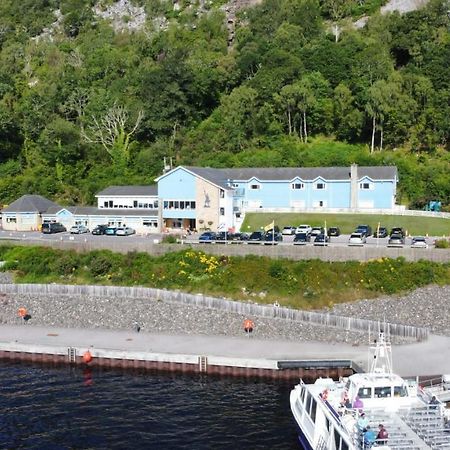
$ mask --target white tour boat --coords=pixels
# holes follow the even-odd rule
[[[379,338],[374,345],[370,347],[372,360],[369,373],[358,373],[337,381],[327,378],[319,378],[312,384],[306,384],[302,381],[291,391],[290,398],[291,409],[298,427],[300,443],[305,450],[356,450],[372,448],[379,450],[398,450],[450,449],[450,418],[444,402],[432,397],[432,393],[420,387],[416,381],[404,379],[392,372],[392,356],[390,343],[385,340],[384,334],[380,333]],[[389,434],[386,440],[375,439],[381,424]]]

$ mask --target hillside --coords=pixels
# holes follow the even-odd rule
[[[450,204],[449,166],[450,82],[448,75],[450,56],[450,22],[444,0],[433,0],[416,12],[378,14],[382,1],[288,0],[99,0],[3,0],[0,4],[0,204],[8,203],[25,193],[38,193],[66,204],[91,204],[94,194],[109,184],[151,183],[162,170],[164,156],[171,158],[175,164],[226,166],[317,166],[359,164],[397,164],[400,175],[399,201],[421,209],[430,199],[440,200],[445,206]],[[365,26],[356,30],[351,24],[361,16],[370,15]]]

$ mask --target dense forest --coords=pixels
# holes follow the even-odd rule
[[[37,193],[66,204],[92,204],[96,192],[111,184],[150,184],[163,170],[163,157],[171,158],[174,164],[204,165],[216,167],[319,166],[351,164],[396,164],[400,174],[400,202],[420,209],[430,200],[441,200],[447,208],[450,203],[450,21],[447,0],[431,0],[425,8],[404,15],[372,13],[363,29],[354,28],[351,22],[364,11],[365,0],[264,0],[254,7],[239,11],[234,19],[232,41],[223,1],[132,0],[142,24],[131,27],[136,14],[122,15],[122,27],[113,26],[105,13],[117,3],[113,0],[1,0],[0,5],[0,204],[7,204],[25,193]]]

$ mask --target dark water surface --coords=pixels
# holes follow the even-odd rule
[[[0,449],[230,449],[299,449],[294,423],[289,411],[289,393],[294,383],[174,374],[88,369],[76,367],[53,367],[0,362]]]

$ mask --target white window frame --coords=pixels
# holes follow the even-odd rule
[[[327,184],[325,182],[321,181],[320,182],[316,182],[314,185],[314,189],[317,190],[326,190],[327,188]],[[321,186],[323,187],[319,187],[319,185]]]
[[[305,187],[304,183],[300,182],[295,182],[291,183],[291,189],[294,190],[303,190]],[[298,186],[300,187],[297,187]]]
[[[254,184],[250,184],[249,189],[252,190],[260,190],[261,188],[261,184],[257,183],[252,183]]]
[[[361,182],[359,185],[360,190],[373,190],[374,188],[374,184],[370,182]]]

